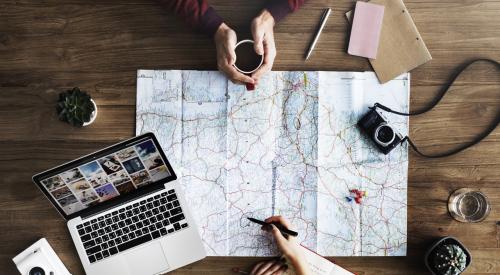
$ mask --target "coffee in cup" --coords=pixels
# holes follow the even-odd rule
[[[238,71],[244,74],[249,75],[259,69],[263,63],[264,57],[263,55],[259,55],[255,52],[254,45],[254,40],[243,40],[239,42],[235,45],[236,61],[234,66]],[[247,90],[254,90],[253,84],[247,84]]]

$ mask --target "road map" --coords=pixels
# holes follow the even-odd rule
[[[409,74],[405,74],[381,86],[373,72],[276,71],[266,74],[254,91],[246,91],[245,87],[233,84],[218,71],[138,70],[137,83],[136,134],[152,132],[157,136],[183,187],[203,240],[208,254],[214,256],[268,256],[278,254],[273,239],[257,225],[247,221],[246,216],[261,219],[274,215],[282,215],[289,219],[299,233],[298,239],[302,245],[324,256],[406,256],[407,238],[407,189],[408,155],[406,146],[399,146],[386,156],[378,151],[368,138],[361,134],[356,125],[357,121],[376,101],[396,110],[407,112],[409,103]],[[403,136],[408,133],[408,118],[384,114]],[[352,189],[367,191],[360,204],[346,200]]]

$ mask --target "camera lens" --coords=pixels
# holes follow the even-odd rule
[[[375,131],[374,136],[376,142],[383,146],[386,146],[392,143],[395,137],[395,133],[393,129],[388,125],[386,123],[382,123],[377,127]]]
[[[45,271],[40,267],[36,267],[32,268],[29,272],[29,275],[45,275]]]

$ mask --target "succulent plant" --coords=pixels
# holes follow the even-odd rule
[[[467,255],[464,251],[459,245],[453,244],[444,244],[437,247],[432,257],[432,261],[434,269],[443,275],[457,275],[463,272],[467,266]]]
[[[91,100],[91,97],[87,93],[80,90],[80,89],[76,87],[71,90],[67,90],[66,92],[60,93],[58,103],[56,107],[59,119],[68,123],[76,127],[82,127],[85,122],[89,122],[91,120],[92,114],[95,110],[95,106]]]

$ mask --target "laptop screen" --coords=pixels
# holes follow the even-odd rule
[[[171,177],[173,173],[168,162],[164,159],[164,155],[152,139],[148,138],[123,148],[115,148],[115,151],[93,158],[89,161],[78,163],[40,180],[40,185],[57,205],[67,216],[106,202],[147,187],[164,179]]]

